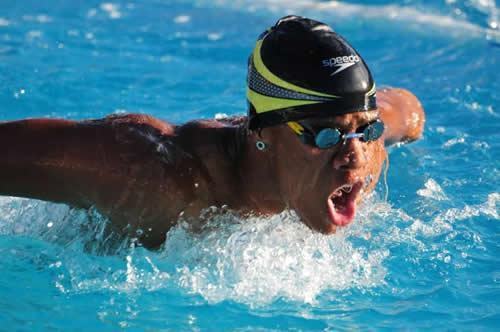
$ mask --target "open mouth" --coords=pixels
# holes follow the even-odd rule
[[[356,201],[359,193],[362,188],[362,182],[357,182],[353,184],[345,184],[336,189],[328,198],[327,201],[329,216],[332,223],[338,226],[345,226],[352,222],[355,216],[356,210]]]

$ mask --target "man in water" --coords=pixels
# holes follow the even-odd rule
[[[169,229],[182,219],[194,224],[201,222],[200,213],[209,206],[226,207],[244,214],[274,214],[286,209],[294,209],[303,222],[313,230],[329,234],[353,221],[359,201],[374,188],[387,155],[384,145],[415,140],[422,134],[424,114],[419,101],[409,92],[399,89],[376,90],[370,71],[361,57],[345,40],[323,23],[296,16],[286,16],[260,36],[249,59],[247,84],[248,116],[228,119],[195,121],[178,126],[144,115],[112,116],[101,120],[73,121],[54,119],[31,119],[0,124],[0,194],[33,198],[64,203],[83,208],[94,207],[110,219],[114,229],[132,234],[141,229],[141,243],[148,247],[156,247],[162,244]]]

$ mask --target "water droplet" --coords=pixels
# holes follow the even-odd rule
[[[187,15],[180,15],[174,18],[174,22],[178,24],[183,24],[188,23],[191,19],[191,17]]]

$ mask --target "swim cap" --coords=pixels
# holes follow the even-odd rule
[[[283,123],[314,117],[322,117],[340,115],[348,113],[372,110],[376,108],[375,85],[369,69],[357,51],[327,25],[317,21],[297,16],[286,16],[279,20],[276,25],[261,34],[249,59],[248,67],[247,90],[249,129],[263,128]]]

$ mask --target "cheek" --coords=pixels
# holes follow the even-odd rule
[[[279,175],[279,183],[282,193],[288,202],[295,207],[300,202],[308,201],[316,198],[310,193],[318,191],[318,181],[326,171],[328,167],[328,155],[324,153],[324,150],[309,147],[299,142],[300,145],[287,146],[283,146],[278,156],[278,160],[280,170]]]
[[[378,141],[373,143],[368,146],[366,152],[366,156],[369,161],[367,164],[367,173],[372,176],[372,184],[370,187],[370,191],[374,187],[378,180],[385,160],[387,155],[384,145],[381,141]]]

